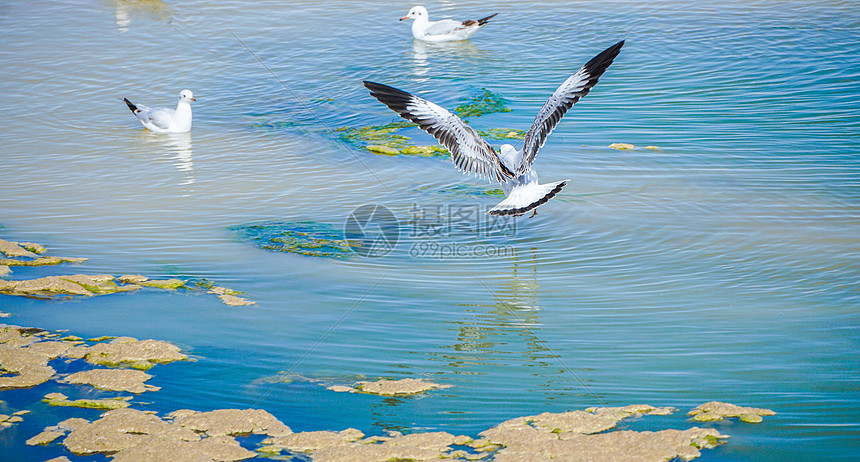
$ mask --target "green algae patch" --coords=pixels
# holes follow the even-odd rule
[[[522,130],[499,128],[492,128],[485,131],[479,130],[478,132],[481,137],[496,140],[524,140],[526,132]]]
[[[40,257],[30,260],[20,260],[7,258],[5,259],[0,259],[0,265],[9,266],[47,266],[58,265],[64,263],[79,263],[87,260],[87,258],[71,257],[62,257],[50,256],[48,257]]]
[[[18,411],[12,414],[0,414],[0,430],[2,430],[10,427],[17,423],[21,423],[24,419],[20,416],[30,412],[28,411]]]
[[[504,191],[498,188],[488,189],[483,187],[471,185],[454,185],[454,186],[438,189],[434,188],[422,187],[417,188],[417,190],[422,192],[429,191],[445,194],[461,196],[474,196],[505,197]]]
[[[90,275],[76,274],[78,275],[50,276],[30,280],[10,281],[0,281],[0,294],[37,297],[49,297],[57,295],[81,295],[86,296],[110,294],[139,289],[139,285],[118,285],[113,281],[114,277],[110,275]]]
[[[479,117],[486,114],[493,113],[509,112],[512,110],[507,107],[507,100],[501,96],[483,87],[480,94],[468,99],[464,103],[457,106],[454,111],[459,117]]]
[[[151,280],[139,283],[141,285],[148,287],[153,287],[168,290],[175,290],[179,288],[183,287],[187,284],[183,281],[178,279],[173,279],[161,280]]]
[[[249,409],[244,410],[230,409],[202,413],[186,410],[176,411],[163,420],[153,413],[127,408],[120,408],[103,413],[100,418],[92,422],[81,418],[68,419],[54,426],[47,427],[43,432],[28,440],[28,444],[46,444],[62,437],[62,445],[69,451],[79,456],[102,454],[108,455],[116,461],[168,460],[173,461],[240,461],[255,457],[255,453],[244,448],[231,435],[259,434],[271,437],[282,437],[290,434],[291,430],[265,411]]]
[[[447,157],[451,154],[444,147],[436,145],[415,145],[411,143],[411,138],[397,132],[403,129],[417,126],[412,123],[404,121],[381,125],[358,127],[343,127],[335,130],[341,140],[378,155],[397,156],[402,155],[420,157]]]
[[[452,385],[442,385],[420,379],[405,378],[407,379],[395,380],[363,381],[356,384],[354,388],[355,392],[379,395],[382,396],[397,396],[421,394],[434,389],[439,389],[450,388]]]
[[[243,292],[230,289],[223,287],[213,286],[209,288],[208,293],[217,295],[223,304],[230,306],[244,306],[256,304],[257,303],[238,296]]]
[[[625,150],[634,149],[635,145],[628,143],[613,143],[608,146],[608,147],[612,149],[621,150]]]
[[[79,385],[90,385],[98,389],[110,391],[121,391],[139,394],[148,391],[157,391],[161,388],[144,383],[153,376],[139,370],[119,369],[93,369],[75,373],[68,376],[61,381],[65,383]]]
[[[759,423],[763,420],[761,416],[771,416],[777,414],[769,409],[746,407],[739,406],[728,403],[713,401],[698,406],[687,414],[692,417],[692,420],[704,422],[719,421],[729,417],[737,417],[741,422],[750,423]]]
[[[158,364],[164,364],[188,359],[186,355],[180,353],[180,348],[167,342],[154,340],[139,340],[129,337],[119,337],[108,343],[99,343],[88,348],[84,356],[85,360],[92,364],[114,367],[131,367],[142,371],[147,370]]]
[[[249,242],[265,250],[290,253],[312,257],[347,258],[351,253],[351,248],[357,247],[361,243],[349,241],[343,238],[342,231],[329,224],[307,221],[309,222],[266,222],[241,225],[230,228],[240,240]]]
[[[420,146],[407,146],[400,151],[402,155],[422,157],[439,157],[446,158],[450,156],[450,152],[442,146],[436,145],[422,145]]]
[[[568,460],[575,454],[577,460],[623,461],[632,460],[693,460],[701,455],[700,449],[711,449],[728,437],[713,429],[691,428],[686,430],[636,431],[621,431],[605,432],[627,417],[653,413],[663,416],[674,408],[658,408],[647,405],[634,405],[621,408],[589,408],[591,412],[575,411],[560,413],[545,413],[538,415],[511,419],[481,433],[481,438],[469,445],[474,448],[495,447],[499,448],[494,454],[494,460]]]
[[[356,146],[365,147],[369,145],[382,146],[399,150],[409,145],[411,138],[397,133],[396,132],[405,127],[413,127],[416,125],[410,122],[402,121],[381,125],[357,127],[342,127],[335,130],[341,140]]]
[[[67,396],[61,393],[48,393],[41,401],[51,406],[72,407],[106,410],[110,410],[128,407],[131,397],[123,397],[99,399],[87,399],[69,400]]]
[[[387,146],[381,145],[367,145],[366,148],[369,151],[377,154],[391,156],[395,156],[400,155],[401,151],[395,148]]]

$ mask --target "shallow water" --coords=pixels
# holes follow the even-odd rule
[[[0,115],[3,179],[0,183],[0,238],[43,243],[55,255],[91,257],[81,266],[14,270],[11,279],[78,272],[209,279],[242,292],[257,305],[232,309],[200,293],[147,292],[50,302],[0,296],[10,324],[68,330],[79,336],[122,335],[173,341],[199,360],[156,367],[150,382],[163,390],[136,398],[137,408],[160,411],[254,406],[266,409],[296,431],[355,427],[369,434],[434,429],[471,435],[513,416],[640,403],[689,409],[710,399],[776,410],[760,425],[718,424],[731,438],[725,446],[704,453],[700,460],[851,460],[860,450],[858,362],[860,280],[860,58],[860,9],[852,2],[614,2],[433,2],[426,4],[434,17],[501,14],[467,43],[415,44],[400,18],[412,3],[348,2],[12,1],[0,6],[2,51]],[[504,225],[457,214],[488,210],[499,198],[457,193],[459,185],[485,186],[439,159],[377,156],[338,141],[333,129],[386,123],[397,117],[360,86],[364,78],[405,88],[450,109],[486,88],[507,98],[510,111],[470,119],[475,128],[527,128],[549,93],[589,58],[623,37],[628,41],[595,90],[570,111],[539,154],[535,165],[543,181],[574,180],[535,217]],[[260,222],[319,222],[340,228],[354,208],[377,203],[392,211],[401,224],[399,243],[384,257],[317,258],[264,250],[237,235],[233,227]],[[43,460],[63,453],[58,446],[27,448],[22,441],[69,416],[96,418],[98,411],[45,409],[38,399],[58,386],[50,383],[32,389],[0,392],[11,408],[33,410],[20,425],[0,432],[0,452],[16,460]],[[425,377],[455,387],[408,399],[333,393],[310,381],[271,383],[286,373],[349,385],[359,377]],[[118,98],[170,107],[183,87],[195,92],[194,129],[184,136],[146,133]],[[678,416],[633,422],[630,429],[689,426]],[[441,226],[433,236],[408,221],[426,216]],[[658,150],[609,150],[612,142],[659,146]],[[429,136],[405,131],[427,145]]]

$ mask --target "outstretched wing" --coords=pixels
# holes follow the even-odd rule
[[[523,162],[518,173],[525,173],[530,167],[538,151],[544,144],[546,139],[569,109],[590,91],[593,86],[597,84],[598,79],[615,59],[624,43],[623,39],[602,52],[590,60],[560,86],[543,106],[536,117],[532,126],[525,136],[523,151]]]
[[[415,123],[423,130],[432,135],[451,152],[454,163],[460,171],[475,174],[501,183],[514,176],[513,172],[503,165],[494,149],[470,127],[455,115],[438,105],[398,89],[386,85],[365,81],[364,85],[370,90],[372,95],[402,117]]]

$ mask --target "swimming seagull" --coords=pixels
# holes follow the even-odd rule
[[[487,212],[492,215],[504,215],[519,216],[533,210],[532,216],[537,214],[536,208],[555,196],[570,180],[539,184],[537,172],[531,167],[536,154],[566,112],[577,102],[588,93],[615,58],[624,44],[623,39],[591,59],[557,89],[539,111],[532,126],[525,135],[523,149],[519,150],[509,144],[501,145],[499,154],[469,126],[458,117],[440,106],[426,100],[390,86],[367,81],[363,82],[373,96],[406,119],[416,123],[422,129],[432,135],[451,152],[454,164],[462,172],[475,174],[501,183],[507,198]]]
[[[135,105],[127,99],[123,98],[128,107],[140,121],[144,127],[154,132],[163,133],[179,133],[191,131],[192,121],[192,112],[190,102],[196,101],[191,91],[186,89],[181,91],[176,109],[163,108],[155,109],[139,104]]]
[[[412,32],[414,38],[427,41],[458,41],[468,39],[492,18],[496,16],[498,13],[476,20],[459,21],[448,19],[437,21],[429,21],[429,15],[427,9],[423,6],[414,6],[400,21],[409,19],[413,19]]]

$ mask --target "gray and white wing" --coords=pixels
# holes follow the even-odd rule
[[[444,20],[436,21],[424,30],[425,35],[444,35],[452,33],[456,30],[464,27],[465,25],[462,21],[458,21],[450,19],[446,19]]]
[[[169,129],[174,117],[175,110],[166,108],[154,109],[147,108],[148,112],[146,112],[145,117],[154,125],[165,130]]]
[[[590,60],[560,86],[543,106],[538,113],[532,126],[525,136],[523,150],[523,161],[518,172],[520,174],[525,173],[530,168],[537,153],[544,144],[546,139],[569,109],[589,92],[619,53],[625,41],[622,40],[602,52]]]
[[[462,172],[471,173],[500,182],[513,177],[514,173],[502,163],[493,148],[470,127],[458,117],[440,106],[426,100],[393,87],[364,80],[364,85],[370,90],[372,95],[402,117],[415,123],[423,130],[435,137],[439,142],[451,152],[454,164]]]

